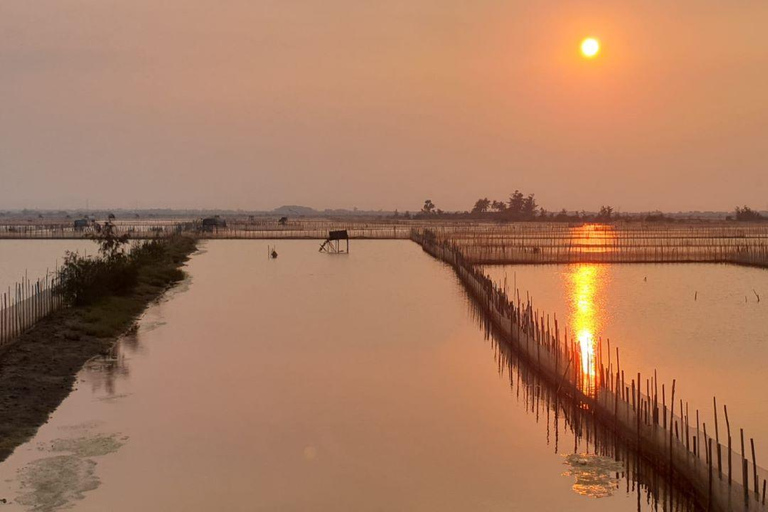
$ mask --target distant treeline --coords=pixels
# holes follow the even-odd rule
[[[728,220],[747,221],[753,222],[766,220],[766,218],[758,212],[752,209],[745,205],[741,208],[737,206],[735,209],[734,216],[728,216]]]
[[[601,205],[597,211],[569,211],[565,209],[550,211],[538,204],[534,193],[527,194],[516,189],[507,199],[490,199],[486,197],[477,199],[469,210],[461,211],[443,211],[431,199],[427,199],[419,210],[402,213],[397,210],[329,209],[321,210],[299,205],[285,205],[270,211],[261,211],[214,209],[154,209],[132,210],[126,209],[104,210],[0,210],[0,222],[26,221],[39,223],[49,221],[71,221],[75,219],[106,219],[122,221],[151,221],[155,219],[196,219],[218,215],[227,219],[246,219],[253,221],[263,218],[267,219],[284,217],[292,219],[309,218],[356,217],[414,219],[444,218],[457,219],[490,219],[502,221],[552,221],[577,222],[627,220],[651,222],[669,222],[677,220],[710,219],[756,222],[768,220],[768,211],[761,212],[747,206],[737,207],[731,212],[715,211],[663,212],[659,211],[626,213],[618,212],[610,205]]]
[[[417,213],[406,212],[402,214],[395,210],[393,217],[409,219],[429,219],[433,218],[493,220],[506,221],[589,222],[635,221],[652,222],[673,222],[686,219],[678,215],[674,216],[658,211],[643,213],[618,213],[611,205],[602,205],[596,212],[578,211],[569,211],[562,209],[558,212],[551,212],[538,204],[533,193],[524,193],[516,189],[506,200],[490,199],[486,197],[478,199],[470,210],[462,212],[447,212],[437,207],[431,199],[426,199],[421,209]],[[728,215],[725,220],[748,221],[754,222],[768,220],[767,217],[747,206],[735,208],[733,215]]]
[[[497,200],[486,197],[478,199],[470,210],[462,212],[446,212],[438,208],[431,199],[426,200],[421,210],[414,214],[407,212],[401,217],[418,219],[439,218],[470,219],[508,221],[537,221],[582,222],[586,221],[607,222],[626,217],[616,213],[612,206],[604,205],[596,212],[570,212],[564,209],[557,212],[551,212],[537,203],[535,194],[516,190],[505,200]],[[662,221],[667,219],[661,211],[646,215],[649,221]],[[394,217],[400,216],[396,210]]]

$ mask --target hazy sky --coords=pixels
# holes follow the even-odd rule
[[[0,208],[96,207],[207,207],[268,209],[288,203],[312,206],[415,210],[429,197],[443,210],[468,209],[478,197],[506,198],[515,188],[533,192],[547,209],[595,209],[606,202],[624,210],[730,209],[738,203],[768,209],[768,4],[765,0],[583,1],[475,0],[0,0]],[[580,40],[589,35],[601,39],[601,55],[591,62],[578,55]]]

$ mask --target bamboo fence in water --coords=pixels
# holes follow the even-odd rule
[[[452,265],[469,292],[480,302],[486,320],[495,326],[512,348],[560,393],[567,394],[604,427],[636,449],[657,471],[669,473],[669,480],[683,479],[693,487],[699,501],[714,510],[764,510],[768,472],[757,464],[753,441],[731,427],[727,411],[714,404],[715,427],[699,422],[699,411],[689,411],[689,405],[675,396],[675,381],[669,389],[654,376],[631,375],[621,365],[619,351],[601,343],[590,351],[559,328],[557,320],[537,311],[530,300],[521,301],[519,295],[511,298],[476,267],[476,263],[513,262],[570,262],[572,258],[599,255],[601,262],[642,261],[682,261],[718,261],[766,266],[768,228],[757,226],[734,228],[729,226],[687,227],[625,227],[542,225],[442,225],[438,230],[412,229],[413,225],[373,226],[353,224],[348,226],[353,236],[377,238],[402,237],[403,231],[433,256]],[[2,295],[0,306],[0,345],[7,344],[44,317],[64,305],[54,275],[33,283],[26,279]],[[330,225],[314,225],[311,229],[267,229],[275,237],[324,238]],[[263,230],[229,228],[212,234],[211,238],[268,238]],[[146,232],[158,237],[178,229],[172,223],[157,231],[157,226],[145,225]],[[521,254],[534,255],[526,261],[507,259]]]
[[[768,267],[768,225],[727,223],[655,224],[628,223],[622,224],[583,224],[573,225],[549,222],[503,223],[457,221],[387,220],[362,221],[356,220],[302,219],[283,224],[275,220],[233,220],[225,227],[201,230],[199,225],[177,219],[142,221],[115,221],[116,235],[126,234],[135,240],[167,237],[176,233],[187,233],[203,239],[325,239],[331,229],[346,229],[352,239],[409,239],[413,230],[421,233],[430,232],[436,244],[449,244],[461,252],[463,260],[470,264],[611,263],[669,263],[692,262],[729,263]],[[47,278],[44,282],[20,284],[3,295],[0,305],[0,345],[15,337],[59,305],[60,299],[53,294],[54,282]],[[94,235],[93,227],[78,231],[68,222],[49,223],[30,222],[0,225],[0,239],[90,238]]]
[[[53,274],[34,281],[25,278],[20,282],[11,287],[0,295],[0,347],[11,342],[30,328],[36,323],[62,307],[64,303],[61,294],[57,291],[59,279],[57,275]]]
[[[768,226],[717,225],[711,226],[690,225],[686,226],[667,225],[663,226],[633,225],[591,225],[567,226],[548,224],[533,225],[514,225],[446,231],[431,230],[440,241],[446,240],[460,248],[465,258],[477,264],[607,263],[677,263],[690,262],[733,263],[768,266]]]
[[[275,220],[248,221],[233,219],[225,226],[202,228],[198,223],[175,220],[155,221],[115,221],[117,234],[126,234],[135,239],[164,237],[176,233],[188,233],[203,239],[325,239],[330,230],[345,229],[353,239],[408,239],[412,229],[429,229],[440,239],[448,239],[461,248],[465,257],[477,264],[569,263],[721,262],[768,266],[768,224],[724,223],[649,224],[644,223],[590,224],[572,224],[547,222],[503,223],[461,221],[301,219],[282,224]],[[86,238],[96,233],[93,226],[78,230],[68,223],[33,223],[0,225],[0,238]]]
[[[683,481],[693,489],[698,503],[709,510],[765,510],[768,471],[757,464],[753,438],[746,444],[743,430],[732,430],[726,407],[722,414],[714,401],[714,425],[701,424],[699,410],[691,411],[688,404],[675,395],[675,380],[670,387],[659,383],[657,376],[634,375],[621,365],[619,349],[601,341],[595,346],[584,346],[568,332],[560,332],[557,320],[538,311],[530,300],[521,301],[520,296],[510,297],[463,254],[463,247],[428,231],[413,231],[412,238],[428,253],[452,266],[469,293],[478,301],[488,322],[494,326],[511,347],[559,392],[575,400],[598,421],[632,447],[660,472],[668,474],[670,481]]]
[[[636,493],[638,511],[644,501],[655,510],[680,511],[697,510],[693,489],[679,481],[670,481],[668,474],[659,472],[655,466],[639,455],[636,449],[615,434],[578,401],[561,393],[557,386],[543,378],[529,361],[521,357],[511,346],[503,333],[487,320],[484,310],[477,301],[473,299],[470,303],[470,311],[484,330],[487,338],[491,340],[498,372],[502,377],[507,376],[515,398],[524,403],[526,411],[535,415],[536,422],[546,421],[546,444],[554,444],[554,452],[559,454],[564,442],[560,439],[561,428],[570,430],[574,437],[572,446],[565,447],[571,452],[564,461],[572,467],[567,473],[575,477],[574,491],[588,496],[601,497],[610,495],[619,490],[619,478],[624,478],[626,482],[625,494]],[[582,477],[585,473],[589,475],[585,484]],[[595,478],[595,473],[600,474],[604,478]]]

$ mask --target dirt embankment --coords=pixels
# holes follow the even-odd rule
[[[128,330],[147,306],[184,277],[181,267],[195,249],[195,240],[180,238],[171,240],[167,249],[167,258],[139,268],[139,283],[130,294],[122,296],[109,296],[91,305],[60,310],[37,324],[13,343],[0,351],[0,462],[6,459],[16,447],[30,438],[71,391],[77,374],[87,360],[95,356],[108,352],[120,335]]]

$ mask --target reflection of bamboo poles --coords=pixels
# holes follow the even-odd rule
[[[591,454],[622,462],[623,471],[616,473],[615,478],[624,478],[626,482],[626,492],[636,492],[640,504],[644,493],[649,504],[672,503],[671,510],[689,510],[693,508],[690,489],[677,488],[681,483],[669,481],[667,474],[659,474],[653,464],[639,456],[635,448],[626,444],[609,429],[575,397],[543,378],[539,368],[529,360],[522,358],[496,326],[488,322],[484,304],[473,299],[470,310],[489,339],[493,340],[492,346],[500,375],[507,373],[510,387],[517,389],[514,395],[518,401],[523,401],[525,410],[533,415],[538,423],[543,417],[547,423],[547,443],[554,442],[555,453],[560,453],[559,436],[563,417],[565,426],[574,434],[573,453]],[[569,369],[559,374],[567,376]],[[554,431],[554,439],[550,438],[550,431]],[[542,409],[546,409],[546,415],[541,414]],[[550,410],[555,412],[550,416]]]
[[[726,405],[724,405],[724,412],[726,423],[727,428],[728,444],[728,480],[729,486],[732,482],[732,453],[731,446],[732,442],[730,424]]]
[[[537,310],[529,296],[524,304],[512,302],[503,288],[496,285],[464,255],[462,247],[429,231],[411,233],[413,238],[426,252],[452,265],[467,290],[482,306],[484,320],[498,329],[505,340],[547,380],[559,391],[575,399],[579,407],[589,412],[607,428],[634,448],[671,480],[683,479],[694,489],[699,503],[707,503],[714,510],[728,510],[735,496],[744,491],[746,510],[762,510],[759,498],[749,499],[749,465],[743,445],[741,453],[744,471],[740,482],[735,479],[725,482],[721,477],[713,480],[714,464],[714,448],[720,454],[718,472],[722,473],[722,449],[717,425],[714,439],[707,434],[706,423],[703,424],[703,447],[697,409],[697,427],[693,437],[693,453],[690,443],[681,438],[683,407],[681,400],[679,414],[675,413],[676,380],[672,381],[671,395],[668,409],[665,383],[661,385],[661,408],[659,408],[658,378],[654,370],[653,384],[646,382],[647,395],[641,395],[639,383],[631,379],[628,386],[617,347],[615,371],[609,357],[607,378],[585,379],[584,362],[592,356],[583,352],[577,337],[552,338],[552,331],[545,328],[545,316]],[[765,482],[768,471],[758,467],[754,455],[752,461],[753,488],[757,491],[761,479]],[[561,380],[558,364],[561,360],[572,361]],[[653,403],[653,414],[642,415],[641,411],[650,409]],[[705,465],[699,464],[703,456]]]

